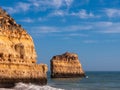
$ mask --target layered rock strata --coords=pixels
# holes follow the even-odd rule
[[[78,55],[74,53],[71,53],[67,52],[61,55],[57,55],[52,57],[54,58],[51,59],[51,77],[54,78],[66,78],[81,77],[85,77],[85,74],[82,68],[80,61],[78,59]]]
[[[22,25],[17,24],[14,19],[9,16],[5,11],[0,8],[0,84],[3,83],[8,83],[25,82],[35,82],[41,84],[46,84],[47,82],[47,78],[46,74],[47,70],[47,65],[43,64],[36,64],[36,57],[37,57],[32,38],[21,26]]]

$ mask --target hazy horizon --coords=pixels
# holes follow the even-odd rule
[[[65,53],[66,51],[76,53],[78,54],[80,62],[81,62],[84,70],[87,71],[120,71],[120,17],[120,0],[11,0],[0,0],[0,7],[1,7],[7,11],[15,21],[23,27],[32,37],[34,41],[38,57],[37,59],[39,64],[40,63],[44,63],[50,65],[50,59],[55,55],[57,55]]]

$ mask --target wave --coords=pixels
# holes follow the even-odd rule
[[[43,86],[35,85],[30,83],[30,84],[21,83],[17,83],[13,90],[63,90],[65,89],[55,88],[47,85]]]

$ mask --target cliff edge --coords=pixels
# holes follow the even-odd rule
[[[71,53],[67,52],[61,55],[57,55],[52,57],[54,58],[51,59],[51,77],[54,78],[66,78],[81,77],[85,77],[85,74],[82,68],[80,61],[78,59],[78,55],[74,53]]]
[[[9,16],[1,7],[0,9],[0,87],[4,82],[5,84],[9,83],[26,82],[30,82],[42,84],[46,84],[47,82],[47,77],[46,73],[48,69],[46,64],[36,64],[36,57],[37,57],[32,38],[21,26],[22,25],[17,24],[14,19]]]

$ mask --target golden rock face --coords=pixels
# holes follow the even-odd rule
[[[62,78],[73,77],[84,77],[85,75],[85,74],[82,68],[81,64],[78,59],[78,55],[73,53],[69,53],[67,52],[61,55],[58,55],[54,56],[51,60],[51,77],[54,78],[59,78],[64,77]]]
[[[6,63],[9,62],[17,63],[22,62],[28,64],[36,63],[36,53],[34,48],[34,44],[32,39],[30,35],[28,35],[26,31],[21,27],[19,26],[21,25],[16,24],[16,22],[5,12],[1,9],[0,10],[0,18],[1,16],[0,21],[0,60]]]
[[[27,79],[31,78],[35,79],[46,78],[47,67],[48,66],[43,64],[37,65],[36,62],[36,57],[37,57],[32,38],[21,26],[22,25],[17,24],[14,20],[14,19],[9,16],[5,11],[0,8],[0,82],[4,82],[5,81],[7,82],[7,80],[2,80],[5,78],[8,78],[12,80],[14,78],[18,78],[20,79],[15,81],[22,81],[23,78],[27,78]]]

